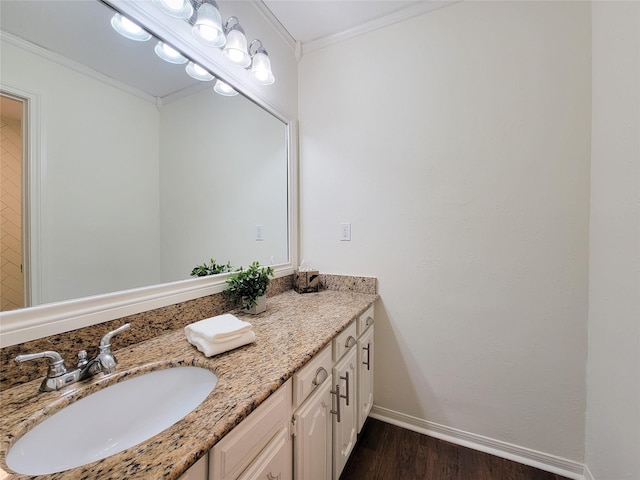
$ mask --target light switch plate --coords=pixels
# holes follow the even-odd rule
[[[351,241],[351,224],[349,223],[341,223],[340,226],[340,241]]]

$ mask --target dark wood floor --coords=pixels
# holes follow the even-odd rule
[[[373,419],[369,418],[364,427],[359,440],[339,480],[408,480],[417,479],[440,480],[569,480],[563,477],[498,457],[456,445]]]

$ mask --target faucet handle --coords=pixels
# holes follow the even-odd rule
[[[87,365],[88,361],[87,358],[87,354],[86,350],[80,350],[78,353],[78,361],[77,366],[78,368],[82,368]]]
[[[100,342],[99,349],[99,353],[97,357],[100,365],[100,371],[106,374],[114,373],[117,364],[117,360],[111,351],[111,338],[115,335],[124,331],[130,328],[130,324],[127,323],[117,329],[110,332],[105,335]]]
[[[107,333],[101,340],[99,346],[101,351],[108,351],[111,344],[112,337],[130,328],[130,324],[128,323],[123,325],[117,329]]]
[[[60,354],[54,351],[45,351],[40,353],[19,355],[13,360],[18,364],[35,359],[46,358],[48,361],[48,369],[47,378],[54,378],[65,374],[67,371],[64,361]]]

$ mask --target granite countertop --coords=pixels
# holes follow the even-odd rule
[[[201,405],[177,423],[147,441],[105,459],[64,472],[36,477],[44,479],[176,479],[210,449],[226,434],[327,344],[354,319],[365,311],[376,299],[378,295],[329,290],[301,295],[291,291],[269,298],[266,312],[254,316],[235,311],[231,313],[253,324],[257,342],[208,359],[188,343],[182,330],[172,332],[115,352],[119,362],[116,372],[108,377],[99,376],[56,392],[39,393],[40,379],[0,392],[2,415],[0,419],[1,442],[0,465],[0,480],[32,477],[11,473],[5,462],[5,454],[13,442],[33,426],[73,401],[108,385],[143,372],[175,366],[192,365],[208,368],[218,375],[218,382],[214,390]]]

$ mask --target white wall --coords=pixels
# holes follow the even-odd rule
[[[41,230],[41,303],[56,301],[157,283],[159,279],[159,235],[158,146],[159,116],[155,105],[54,62],[24,50],[6,42],[2,42],[2,82],[40,96],[40,115],[42,178],[41,203],[42,221]]]
[[[586,462],[593,478],[605,480],[640,479],[640,177],[640,4],[636,2],[594,2],[592,6],[593,94],[590,245],[589,334],[587,375],[587,403]]]
[[[380,407],[431,422],[579,462],[583,459],[584,438],[591,82],[590,47],[590,5],[585,2],[464,2],[304,55],[299,68],[301,235],[301,256],[325,273],[377,275],[382,301],[377,311],[375,401]],[[352,242],[339,242],[339,222],[352,221]]]

